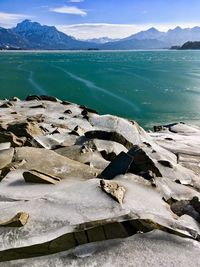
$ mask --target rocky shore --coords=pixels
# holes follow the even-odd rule
[[[199,266],[200,236],[200,128],[182,123],[184,122],[154,127],[154,132],[147,132],[134,121],[110,115],[100,115],[92,109],[48,96],[29,96],[24,102],[15,97],[9,100],[0,100],[0,261],[0,266],[6,267],[13,266],[23,267],[28,266],[160,266]]]

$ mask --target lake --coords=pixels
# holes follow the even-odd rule
[[[189,122],[200,125],[200,51],[143,51],[91,52],[59,52],[0,52],[0,98],[8,98],[16,96],[22,99],[31,94],[43,94],[52,95],[62,99],[86,105],[97,110],[102,114],[113,114],[136,120],[145,128],[150,128],[156,124],[169,123],[179,121]]]

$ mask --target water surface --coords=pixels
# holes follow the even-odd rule
[[[62,99],[86,105],[97,110],[103,114],[109,113],[118,115],[137,120],[143,127],[150,128],[154,124],[175,122],[176,121],[184,121],[199,124],[200,112],[200,51],[128,51],[123,52],[0,52],[0,98],[9,98],[12,96],[17,96],[23,99],[30,94],[41,94],[54,95]]]

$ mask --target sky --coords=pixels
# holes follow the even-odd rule
[[[0,0],[0,27],[10,28],[25,19],[29,19],[43,24],[56,26],[59,30],[64,32],[79,39],[84,39],[97,38],[106,36],[112,38],[123,38],[140,31],[153,27],[159,30],[164,31],[180,26],[183,28],[196,26],[200,26],[200,0]]]

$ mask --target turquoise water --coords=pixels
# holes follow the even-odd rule
[[[133,51],[129,52],[0,52],[0,98],[9,98],[12,96],[17,96],[23,99],[29,94],[43,94],[54,95],[61,99],[83,104],[96,109],[102,114],[109,113],[118,115],[137,120],[143,126],[148,128],[155,124],[179,121],[191,122],[196,124],[200,124],[199,120],[200,116],[200,51]]]

